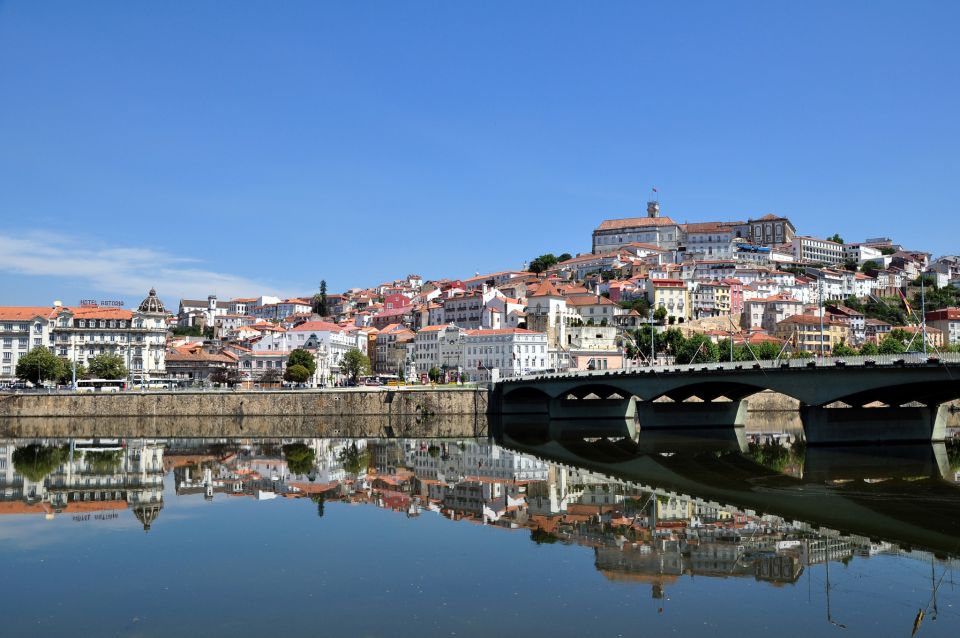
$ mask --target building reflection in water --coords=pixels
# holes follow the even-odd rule
[[[129,510],[148,532],[163,509],[164,445],[160,441],[148,439],[133,439],[35,440],[28,442],[10,439],[0,440],[0,512],[7,514],[38,513],[51,519],[59,515],[70,515],[76,521],[117,518],[120,511]]]
[[[536,544],[569,544],[592,548],[596,569],[609,579],[649,584],[652,597],[660,598],[682,575],[747,579],[777,585],[796,582],[810,565],[900,551],[895,524],[877,534],[836,531],[796,519],[683,493],[674,488],[585,467],[600,457],[630,463],[630,454],[679,467],[678,442],[671,440],[660,453],[648,447],[661,444],[646,439],[642,454],[633,442],[575,441],[561,449],[578,453],[558,460],[537,445],[504,447],[490,440],[316,439],[251,440],[16,440],[0,440],[0,513],[111,518],[128,509],[148,531],[163,508],[164,473],[171,472],[176,498],[313,499],[319,516],[328,515],[327,504],[338,502],[366,504],[414,517],[430,511],[452,520],[500,529],[526,530]],[[743,472],[745,467],[796,482],[806,473],[825,483],[857,481],[871,485],[883,471],[880,462],[860,451],[810,452],[797,440],[769,437],[728,445],[720,443],[711,457]],[[858,468],[869,468],[874,474],[857,476]],[[919,462],[918,468],[941,467]]]

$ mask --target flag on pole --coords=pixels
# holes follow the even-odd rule
[[[657,192],[658,192],[656,187],[654,187],[653,186],[652,191],[656,193]]]
[[[909,316],[913,315],[912,309],[907,299],[902,290],[898,288],[897,291],[902,300],[906,310]]]

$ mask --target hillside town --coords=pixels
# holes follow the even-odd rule
[[[85,378],[123,378],[135,386],[325,387],[370,383],[482,383],[546,371],[614,370],[652,364],[950,351],[960,347],[960,256],[935,256],[884,236],[849,242],[840,237],[818,238],[800,234],[790,218],[770,214],[748,219],[679,223],[661,213],[659,201],[650,201],[645,216],[603,220],[592,233],[589,252],[538,255],[513,270],[429,279],[416,274],[339,292],[327,292],[326,283],[297,297],[282,298],[251,290],[249,297],[180,299],[174,308],[151,289],[135,309],[91,300],[73,306],[55,302],[50,307],[0,306],[0,384],[23,386],[74,384]],[[41,347],[60,360],[59,368],[44,368],[31,359]]]

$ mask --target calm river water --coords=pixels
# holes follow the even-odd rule
[[[258,635],[449,636],[824,635],[836,631],[855,636],[957,636],[960,631],[960,496],[957,455],[951,446],[809,449],[789,436],[702,433],[640,437],[639,442],[540,436],[520,427],[500,440],[400,440],[352,439],[202,440],[190,439],[0,440],[0,610],[4,636],[254,636]]]

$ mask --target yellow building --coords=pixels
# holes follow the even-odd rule
[[[821,317],[811,315],[794,315],[777,323],[776,336],[790,344],[794,351],[803,351],[818,355],[821,351]],[[823,353],[829,355],[838,343],[850,343],[848,327],[824,317],[822,325],[823,332],[822,342],[824,346]]]
[[[653,309],[664,308],[667,312],[667,318],[673,317],[675,323],[682,323],[690,320],[692,313],[690,294],[685,281],[670,279],[649,279],[647,283],[647,292]]]

